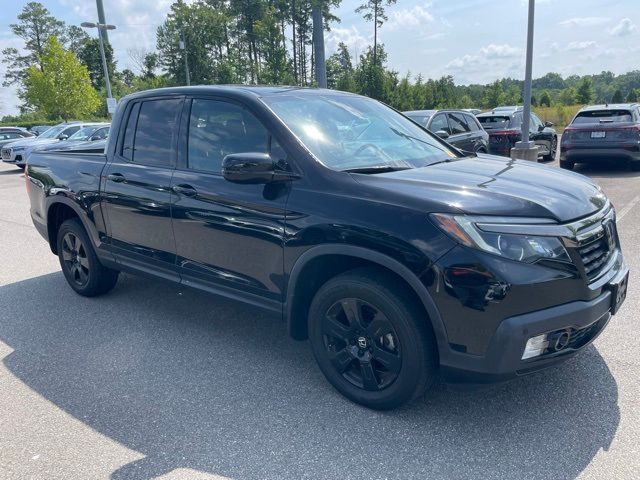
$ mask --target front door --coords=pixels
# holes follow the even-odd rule
[[[178,266],[184,283],[241,296],[248,301],[255,297],[257,303],[276,308],[282,298],[283,284],[283,241],[285,221],[284,214],[289,184],[276,184],[260,185],[231,183],[223,178],[221,171],[222,160],[227,154],[251,152],[270,153],[277,160],[286,158],[284,152],[262,124],[252,113],[240,104],[209,98],[193,98],[191,102],[185,159],[181,160],[173,176],[172,186],[175,196],[172,207]]]
[[[175,266],[175,244],[171,222],[171,179],[175,167],[178,137],[183,98],[172,98],[152,99],[134,103],[128,109],[123,120],[124,128],[120,133],[115,153],[104,171],[102,179],[103,209],[107,225],[108,245],[120,263],[143,269],[151,266],[155,272],[175,280],[179,279]]]

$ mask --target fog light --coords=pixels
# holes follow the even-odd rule
[[[542,355],[549,345],[549,342],[547,338],[547,334],[543,334],[530,338],[527,342],[522,356],[522,360]]]

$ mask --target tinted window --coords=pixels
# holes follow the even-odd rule
[[[523,116],[522,112],[518,112],[513,115],[513,116],[510,124],[511,128],[515,128],[520,129],[522,125],[523,120]]]
[[[488,130],[491,129],[500,129],[505,128],[509,125],[510,117],[506,116],[482,116],[477,118],[483,127]]]
[[[140,110],[138,116],[137,126],[135,131],[133,161],[139,163],[166,166],[171,165],[175,160],[176,144],[178,133],[178,124],[182,103],[182,99],[162,99],[141,102]]]
[[[92,134],[90,138],[94,140],[103,139],[105,139],[108,135],[110,127],[104,127],[97,130]]]
[[[0,133],[0,140],[14,139],[18,138],[22,138],[22,136],[20,133],[14,132],[7,132],[5,133]]]
[[[530,128],[531,131],[540,131],[543,125],[541,121],[536,115],[532,113],[531,115]]]
[[[571,124],[603,123],[618,123],[631,122],[632,120],[631,112],[628,110],[604,110],[600,111],[588,111],[579,113]]]
[[[422,115],[408,115],[408,117],[420,125],[424,127],[427,127],[428,122],[430,118],[430,116]]]
[[[438,114],[434,116],[429,129],[433,132],[444,131],[451,134],[451,130],[450,128],[445,114]]]
[[[269,134],[262,124],[247,110],[237,105],[227,102],[202,99],[194,99],[192,103],[190,118],[188,141],[188,164],[189,168],[214,172],[220,172],[224,156],[235,153],[252,152],[269,153]]]
[[[80,130],[80,126],[74,126],[66,129],[61,133],[68,136],[71,136]]]
[[[467,124],[463,114],[459,113],[449,113],[449,122],[452,134],[455,135],[460,134],[467,133],[471,130]]]
[[[464,117],[471,131],[477,131],[481,130],[481,128],[476,119],[473,115],[466,115],[465,113]]]
[[[130,110],[130,112],[125,129],[124,137],[120,152],[123,157],[129,161],[133,161],[133,150],[136,126],[140,108],[140,103],[135,103]]]

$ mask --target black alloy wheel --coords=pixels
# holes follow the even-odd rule
[[[65,267],[69,273],[70,278],[74,281],[79,288],[85,287],[89,280],[89,261],[87,257],[86,249],[81,240],[73,232],[68,232],[63,236],[62,243],[62,257]]]
[[[397,379],[402,363],[401,347],[395,330],[384,313],[366,301],[356,298],[344,298],[333,304],[326,313],[323,320],[323,328],[324,344],[331,362],[338,373],[354,386],[370,391],[377,391],[387,387]]]
[[[309,308],[308,321],[309,339],[318,365],[328,381],[342,394],[351,400],[370,408],[384,410],[397,407],[424,394],[435,379],[437,371],[437,346],[430,322],[419,300],[413,295],[409,286],[382,269],[374,267],[363,267],[340,274],[329,280],[317,291]]]
[[[119,275],[118,271],[108,268],[101,264],[95,252],[92,244],[82,224],[78,218],[71,218],[62,223],[57,235],[57,251],[61,267],[66,280],[73,290],[80,295],[90,297],[100,295],[109,291],[115,286]]]
[[[556,156],[557,150],[557,137],[554,136],[550,144],[550,150],[549,154],[544,156],[544,160],[548,162],[554,161]]]

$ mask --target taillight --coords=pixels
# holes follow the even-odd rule
[[[497,130],[490,132],[490,138],[497,143],[514,143],[520,136],[520,132],[516,130]]]

